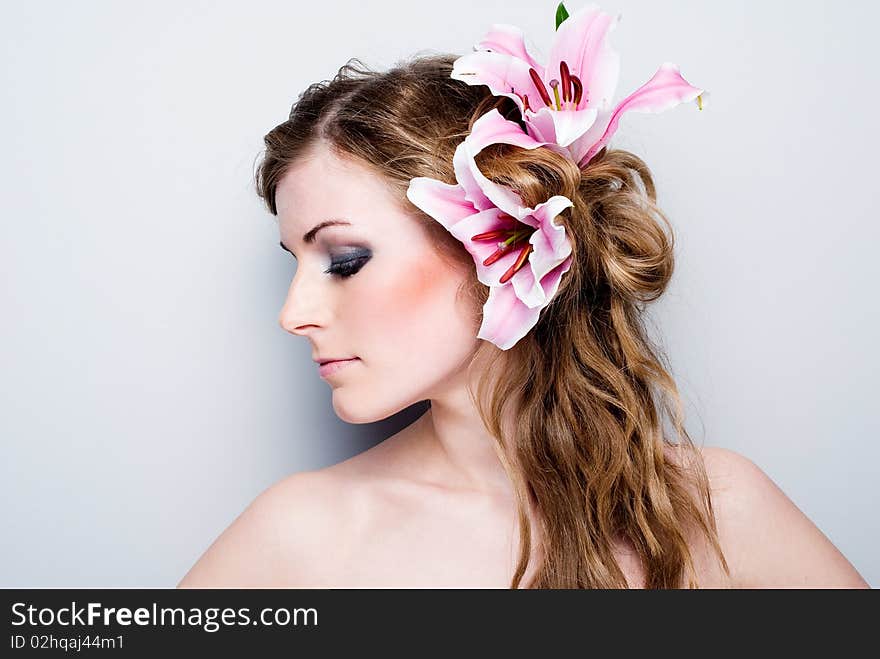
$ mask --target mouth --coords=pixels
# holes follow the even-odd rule
[[[354,358],[347,358],[331,360],[321,361],[318,366],[319,374],[322,378],[329,376],[348,366],[360,360],[355,356]]]

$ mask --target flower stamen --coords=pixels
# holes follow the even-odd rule
[[[502,284],[506,283],[526,262],[534,246],[530,243],[522,249],[514,264],[503,274],[499,281]]]
[[[573,101],[576,107],[580,103],[583,93],[583,86],[579,78],[574,75],[570,75],[570,81],[574,90],[574,96]]]
[[[471,241],[487,241],[494,240],[501,237],[506,235],[509,232],[506,230],[496,230],[492,231],[486,232],[472,236]]]
[[[572,99],[572,95],[570,73],[567,63],[563,60],[560,64],[560,68],[562,87],[562,94],[563,102],[566,103]]]
[[[504,241],[498,243],[498,249],[483,261],[483,265],[487,266],[491,265],[507,254],[513,247],[515,245],[528,238],[532,232],[530,231],[514,231],[511,236]]]
[[[537,72],[534,68],[530,68],[529,71],[530,76],[538,92],[545,104],[547,106],[552,108],[552,103],[543,81]]]

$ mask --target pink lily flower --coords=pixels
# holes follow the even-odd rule
[[[554,217],[573,204],[566,196],[556,195],[532,208],[526,207],[517,193],[486,178],[475,164],[475,156],[489,144],[503,143],[529,149],[546,146],[524,132],[519,124],[506,119],[495,109],[478,118],[468,136],[455,150],[453,164],[457,183],[453,185],[428,177],[414,177],[410,183],[406,196],[414,205],[438,221],[457,238],[474,258],[478,280],[491,288],[483,310],[483,320],[477,336],[493,343],[503,350],[510,348],[537,323],[540,312],[556,293],[562,275],[570,268],[572,248],[564,227],[553,222]]]
[[[601,12],[596,4],[590,4],[578,10],[562,22],[555,33],[546,67],[541,65],[528,49],[522,31],[517,27],[505,24],[493,24],[484,38],[474,47],[475,51],[458,58],[454,64],[451,77],[471,85],[487,85],[495,96],[506,96],[514,100],[519,107],[530,136],[539,141],[554,143],[566,148],[573,161],[583,168],[608,141],[617,129],[620,116],[627,111],[657,113],[696,99],[697,107],[702,110],[705,91],[691,85],[682,77],[678,66],[670,62],[663,63],[651,79],[611,109],[610,104],[618,82],[619,56],[610,46],[608,37],[621,19]]]

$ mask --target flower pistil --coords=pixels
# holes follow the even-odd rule
[[[515,246],[519,247],[523,242],[527,242],[534,232],[535,228],[523,225],[514,229],[499,229],[473,235],[471,241],[498,241],[496,250],[481,263],[485,266],[490,266],[511,251]],[[521,248],[514,263],[505,272],[499,280],[500,285],[506,283],[518,270],[524,266],[533,248],[532,244],[528,243]],[[500,237],[505,239],[499,241]]]
[[[533,67],[529,68],[529,74],[538,92],[546,106],[558,111],[566,109],[577,109],[583,95],[583,85],[578,77],[570,73],[570,69],[565,61],[560,61],[560,72],[561,82],[555,78],[550,80],[548,84],[553,89],[554,99],[552,99],[547,91],[546,86],[540,75]],[[523,94],[522,98],[524,103],[524,110],[529,109],[527,101],[527,95]],[[569,102],[574,104],[574,108],[569,108]],[[560,97],[560,85],[561,87],[561,100]]]

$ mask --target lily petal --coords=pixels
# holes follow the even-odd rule
[[[532,234],[529,241],[535,247],[529,258],[531,268],[534,278],[540,281],[554,268],[571,255],[572,249],[571,244],[567,237],[565,227],[561,224],[557,224],[553,221],[564,209],[574,206],[573,202],[565,196],[555,195],[545,202],[536,206],[534,214],[540,221],[539,229]]]
[[[544,291],[539,282],[535,277],[532,268],[524,266],[514,274],[510,281],[513,286],[516,295],[524,305],[530,308],[540,307],[546,304]],[[530,259],[533,255],[534,254],[530,254]]]
[[[542,67],[532,55],[525,41],[525,36],[521,29],[515,26],[507,24],[493,24],[480,42],[473,47],[477,50],[488,50],[512,56],[522,60],[537,71],[541,71]]]
[[[483,320],[480,328],[477,337],[491,342],[503,350],[510,348],[530,330],[538,321],[541,308],[529,308],[518,298],[512,286],[503,285],[491,287],[488,298],[483,308]]]
[[[516,102],[521,112],[525,111],[521,96],[528,94],[530,107],[540,107],[544,105],[537,89],[529,73],[530,64],[522,59],[498,52],[479,51],[463,55],[454,61],[450,77],[464,82],[470,85],[486,85],[495,96],[507,96]]]
[[[537,140],[552,143],[556,137],[555,133],[556,125],[552,115],[557,113],[545,105],[536,112],[530,112],[524,117],[527,129],[532,137]]]
[[[600,110],[611,102],[618,82],[620,64],[618,55],[610,46],[608,36],[615,28],[622,16],[613,17],[600,11],[598,5],[590,4],[576,11],[558,27],[550,50],[545,75],[548,80],[553,78],[560,79],[560,63],[566,61],[572,75],[577,75],[583,86],[584,97],[577,107],[595,107]]]
[[[504,220],[499,217],[504,215],[496,208],[477,213],[465,218],[450,229],[453,236],[461,242],[465,248],[474,258],[478,280],[488,286],[500,286],[500,278],[509,267],[515,262],[519,249],[514,248],[507,254],[488,266],[482,265],[484,261],[498,249],[498,243],[493,241],[474,241],[470,239],[475,235],[499,229],[512,229],[518,223],[514,220]]]
[[[465,197],[463,188],[458,185],[452,185],[427,177],[416,177],[411,180],[406,193],[407,198],[416,206],[442,224],[447,230],[451,230],[459,222],[475,212],[474,206]]]
[[[559,119],[554,115],[560,115],[565,113],[552,110],[545,106],[536,113],[529,113],[524,121],[529,134],[534,139],[544,143],[545,147],[556,152],[565,157],[574,160],[570,146],[560,146],[556,141],[557,121],[564,121],[564,119]],[[572,132],[579,133],[583,127],[578,127]]]
[[[456,149],[453,159],[453,164],[457,181],[465,189],[465,196],[479,211],[497,207],[518,218],[522,204],[521,199],[512,191],[489,181],[478,169],[474,161],[477,154],[490,144],[505,143],[528,149],[536,148],[547,143],[537,141],[523,131],[519,124],[505,119],[496,108],[476,120],[466,138]]]
[[[453,166],[457,182],[462,188],[465,199],[478,211],[488,210],[495,207],[495,203],[486,196],[480,184],[475,177],[473,162],[464,143],[460,143],[455,150],[453,158]]]
[[[671,108],[681,103],[694,100],[705,91],[691,85],[683,78],[677,65],[670,62],[664,62],[651,79],[619,103],[612,113],[600,117],[591,129],[581,138],[582,142],[581,147],[589,141],[593,142],[579,161],[580,166],[584,167],[589,161],[607,142],[617,129],[621,115],[627,111],[658,113]]]
[[[552,300],[556,294],[561,280],[562,275],[570,269],[574,257],[570,256],[558,266],[552,270],[541,280],[541,284],[548,302]]]
[[[519,195],[507,187],[495,183],[484,176],[475,163],[475,158],[482,149],[491,144],[502,143],[528,149],[532,149],[548,144],[536,140],[524,132],[517,122],[506,120],[496,108],[483,115],[473,123],[471,132],[456,149],[456,157],[467,164],[467,173],[461,174],[469,180],[473,179],[484,195],[498,208],[508,214],[532,226],[537,226],[537,221],[527,219],[533,209],[524,206]],[[460,155],[459,148],[465,153]]]
[[[472,180],[484,197],[488,199],[490,204],[496,208],[520,220],[529,214],[530,209],[523,205],[521,197],[514,191],[504,186],[497,184],[486,177],[479,169],[472,155],[468,154],[467,144],[461,143],[457,149],[456,153],[461,150],[463,154],[458,156],[461,163],[461,173],[457,173],[457,178],[460,174],[464,180]]]
[[[570,258],[572,250],[564,226],[555,224],[553,220],[563,209],[573,206],[573,202],[564,196],[557,195],[536,207],[534,217],[539,218],[540,228],[531,234],[528,242],[534,247],[529,257],[529,267],[520,269],[511,279],[518,297],[529,308],[546,305],[552,296],[547,290],[548,275],[556,270],[561,263]]]
[[[547,111],[554,125],[554,140],[549,140],[563,147],[567,147],[575,140],[586,132],[595,122],[598,112],[595,108],[587,108],[580,110]]]
[[[539,148],[547,143],[536,140],[521,129],[518,123],[505,119],[496,107],[482,116],[473,123],[472,129],[466,139],[470,154],[473,158],[482,150],[491,144],[502,143],[529,149]]]

